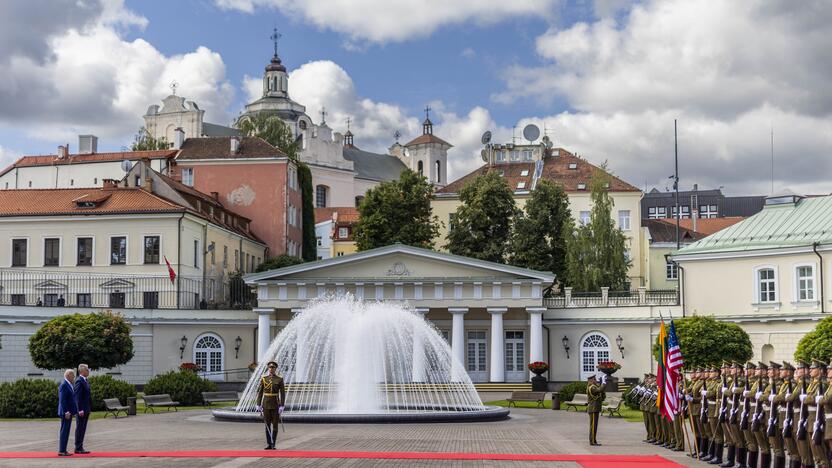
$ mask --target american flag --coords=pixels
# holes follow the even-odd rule
[[[671,320],[663,353],[664,370],[665,374],[663,384],[664,386],[663,399],[660,411],[663,416],[669,420],[673,420],[680,409],[679,382],[681,377],[680,370],[683,365],[683,359],[676,334],[673,321]]]

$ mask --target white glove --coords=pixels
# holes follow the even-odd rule
[[[284,411],[284,406],[280,405],[278,409],[280,415],[281,413],[281,416]]]
[[[728,388],[726,387],[722,387],[721,389],[723,393],[727,392],[728,390]]]
[[[693,401],[693,397],[689,395],[688,396],[687,394],[686,399],[688,402],[692,402]]]
[[[802,403],[806,397],[808,395],[804,394],[801,394],[799,397],[800,402]]]
[[[775,398],[776,395],[773,394],[769,396],[768,399],[769,402],[773,402]]]
[[[792,393],[787,392],[784,394],[784,398],[788,399],[791,398],[792,394]]]
[[[707,390],[703,390],[700,392],[703,397],[706,397],[708,392]]]
[[[763,392],[759,391],[755,394],[755,399],[758,400],[759,400]]]
[[[821,400],[824,397],[820,395],[819,395],[815,397],[815,402],[816,404],[820,404]]]
[[[747,390],[745,391],[743,391],[742,394],[743,397],[747,397],[749,393],[749,391]]]
[[[255,409],[256,411],[257,412],[261,412],[263,411],[263,407],[259,405],[258,406],[257,405]]]

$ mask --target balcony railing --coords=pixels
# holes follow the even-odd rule
[[[642,288],[631,291],[609,291],[607,287],[597,292],[573,292],[568,286],[558,295],[543,298],[543,305],[549,308],[576,308],[609,307],[652,306],[667,306],[679,304],[678,290],[649,290]]]
[[[0,269],[0,305],[93,308],[160,309],[249,309],[256,305],[256,294],[237,276],[184,277],[179,275],[173,282],[168,276],[126,275],[116,275],[97,273],[81,273],[16,269]]]

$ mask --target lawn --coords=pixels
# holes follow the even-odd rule
[[[0,418],[0,421],[57,421],[57,414],[55,417],[41,418],[32,418],[28,419],[18,418]],[[211,407],[203,406],[180,406],[176,408],[181,411],[204,409],[208,409]],[[103,411],[93,411],[90,416],[90,420],[104,419],[106,413]],[[141,415],[144,414],[145,406],[143,403],[137,403],[137,415]],[[168,409],[162,408],[156,408],[156,413],[166,413]],[[119,412],[119,419],[125,418],[123,412]],[[113,419],[112,415],[107,415],[107,419]],[[216,405],[212,408],[218,408],[223,405]],[[151,411],[148,411],[147,415],[152,415]],[[171,412],[175,412],[172,409]]]
[[[623,419],[629,422],[643,422],[642,411],[630,409],[622,405],[620,412]],[[484,402],[485,405],[507,407],[509,406],[507,400],[495,400],[497,401]],[[536,402],[517,402],[516,405],[520,408],[539,408]],[[544,408],[551,410],[552,408],[552,401],[550,400],[544,400]],[[561,402],[561,410],[565,410],[565,406]]]

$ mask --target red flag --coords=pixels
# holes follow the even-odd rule
[[[176,274],[170,263],[166,257],[165,255],[164,259],[166,263],[171,283],[174,283],[176,278]]]

